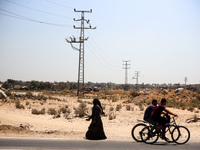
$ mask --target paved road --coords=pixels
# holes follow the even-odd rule
[[[188,142],[188,143],[184,145],[168,144],[166,142],[160,141],[153,145],[150,145],[142,143],[138,143],[132,140],[127,141],[123,140],[112,140],[92,141],[81,139],[77,140],[69,139],[57,139],[37,138],[39,139],[33,138],[0,138],[0,149],[29,149],[33,150],[34,149],[56,149],[56,150],[60,149],[81,150],[92,150],[103,149],[110,150],[114,149],[121,150],[157,150],[181,150],[199,150],[200,146],[200,142]]]

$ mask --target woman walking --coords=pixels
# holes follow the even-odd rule
[[[90,121],[88,120],[92,119],[92,121],[89,127],[88,126],[88,130],[85,135],[87,139],[94,140],[99,140],[108,138],[106,137],[104,132],[103,125],[100,114],[104,114],[100,101],[98,99],[94,99],[93,102],[92,115],[87,119],[85,120]]]

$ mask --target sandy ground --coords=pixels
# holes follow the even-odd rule
[[[34,137],[57,138],[75,138],[79,139],[84,137],[90,122],[86,121],[86,117],[81,118],[75,117],[73,108],[78,106],[80,104],[77,100],[77,98],[69,97],[65,97],[62,101],[52,100],[48,100],[43,104],[41,104],[41,101],[35,100],[27,100],[26,101],[21,100],[21,104],[25,106],[25,109],[16,109],[14,102],[4,103],[0,100],[0,137]],[[113,102],[110,100],[100,100],[105,109],[106,116],[102,116],[102,119],[106,136],[109,139],[116,140],[114,139],[132,140],[131,133],[132,128],[136,124],[138,119],[142,120],[144,111],[140,111],[139,107],[132,104],[125,104],[121,101]],[[199,117],[199,113],[191,112],[187,110],[181,110],[177,109],[169,108],[173,112],[178,113],[177,124],[185,126],[189,129],[191,133],[191,137],[190,141],[200,141],[200,122],[192,123],[185,123],[186,119],[194,117],[195,113]],[[53,119],[53,116],[46,113],[45,115],[34,115],[30,112],[33,108],[40,109],[45,108],[46,110],[49,108],[53,108],[57,109],[66,105],[68,105],[71,112],[68,119],[65,119],[62,113],[60,118]],[[83,99],[82,101],[87,102],[88,114],[91,114],[92,103],[92,99]],[[115,119],[109,120],[110,107],[115,108],[112,112],[116,117]],[[122,103],[122,108],[118,111],[115,110],[117,104]],[[131,111],[126,110],[126,105],[131,105]],[[29,102],[29,105],[26,105],[27,101]],[[20,127],[22,124],[23,128]]]

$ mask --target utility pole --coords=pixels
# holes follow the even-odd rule
[[[126,66],[122,68],[125,69],[125,88],[127,86],[128,82],[128,78],[127,69],[131,69],[129,68],[131,67],[128,68],[128,65],[131,65],[127,63],[131,61],[130,60],[128,61],[124,61],[124,60],[122,61],[126,63],[122,65],[124,65]]]
[[[71,36],[70,39],[66,39],[67,42],[71,44],[71,45],[74,50],[78,50],[79,52],[79,59],[78,74],[77,91],[77,96],[79,95],[79,91],[82,87],[83,93],[84,96],[84,40],[85,42],[88,38],[89,37],[85,38],[84,37],[84,29],[96,29],[96,27],[94,28],[92,28],[89,22],[90,22],[90,20],[86,20],[84,17],[84,13],[92,13],[92,9],[89,10],[91,11],[79,11],[75,9],[74,8],[74,12],[80,12],[81,14],[81,19],[77,19],[77,20],[74,18],[74,22],[75,21],[81,21],[81,27],[75,27],[75,25],[73,26],[75,30],[76,29],[80,29],[80,36],[78,40],[73,36],[73,39]],[[72,43],[79,43],[79,48],[74,47]],[[89,23],[89,27],[84,27],[84,25],[85,21],[88,25]]]
[[[185,86],[188,80],[188,78],[186,76],[184,79],[185,82]]]
[[[138,92],[138,79],[140,71],[139,73],[139,71],[135,71],[135,77],[132,78],[135,79],[136,79],[136,89]]]

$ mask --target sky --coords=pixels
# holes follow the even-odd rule
[[[72,19],[80,19],[81,14],[78,12],[74,12],[74,9],[88,11],[92,8],[92,13],[85,13],[85,19],[90,21],[91,27],[98,27],[95,29],[85,29],[85,37],[90,37],[85,41],[84,72],[85,82],[111,82],[121,84],[125,83],[125,61],[129,61],[128,63],[127,76],[129,84],[135,84],[136,71],[139,71],[138,83],[150,84],[177,83],[184,84],[185,76],[188,79],[187,84],[200,84],[200,0],[105,0],[31,0],[0,0],[0,81],[5,81],[8,79],[27,81],[35,80],[39,81],[60,82],[77,82],[78,78],[78,70],[79,52],[73,49],[65,39],[73,36],[77,38],[80,36],[80,29],[73,29],[73,25],[80,28],[80,22]],[[89,24],[85,23],[85,27],[89,27]],[[78,49],[80,45],[74,44]]]

